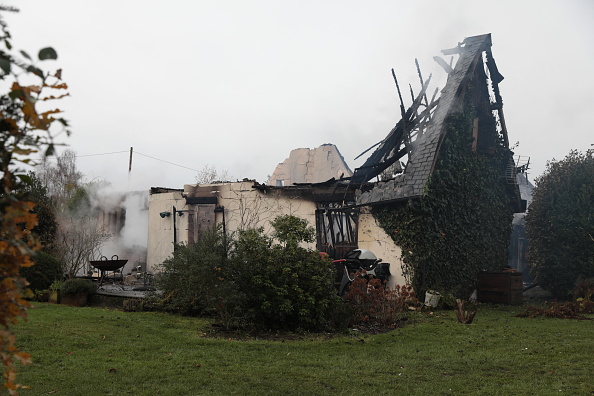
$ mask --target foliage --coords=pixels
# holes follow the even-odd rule
[[[49,290],[54,291],[56,291],[61,290],[64,284],[64,281],[59,279],[60,280],[56,280],[49,285]]]
[[[590,320],[585,315],[594,313],[594,277],[588,279],[580,280],[575,286],[573,292],[573,300],[562,303],[554,302],[548,307],[536,307],[530,306],[523,312],[516,315],[519,317],[527,317],[531,318],[538,317],[551,317],[563,319],[567,319]]]
[[[272,227],[274,228],[273,237],[288,247],[295,248],[299,245],[300,242],[312,243],[315,239],[315,230],[313,227],[309,226],[306,220],[290,215],[283,215],[274,219],[271,223]]]
[[[592,300],[594,296],[594,278],[588,278],[586,279],[580,280],[577,282],[573,292],[573,300],[583,299],[588,300]]]
[[[536,180],[536,186],[533,192],[533,199],[526,217],[527,232],[529,240],[528,259],[537,283],[543,288],[554,294],[557,298],[568,299],[578,279],[594,277],[594,243],[591,238],[594,234],[594,150],[590,149],[584,153],[572,150],[563,160],[548,162],[546,172]]]
[[[95,293],[97,290],[97,285],[92,281],[88,279],[80,278],[72,278],[65,281],[61,287],[61,292],[66,295],[81,294],[86,294],[90,295]]]
[[[538,317],[549,317],[563,319],[571,319],[588,320],[592,319],[583,315],[594,313],[594,302],[587,300],[581,299],[578,301],[570,301],[562,303],[554,302],[547,308],[530,306],[523,312],[516,315],[516,316],[521,317],[533,318]]]
[[[386,285],[376,278],[369,279],[362,273],[359,272],[355,274],[355,279],[349,287],[348,291],[343,297],[350,309],[350,317],[349,326],[364,325],[364,326],[377,325],[395,327],[399,325],[402,320],[406,319],[410,309],[416,309],[420,304],[411,285],[398,285],[393,289],[386,288]]]
[[[475,288],[479,271],[501,269],[507,262],[507,248],[511,231],[512,212],[506,183],[503,174],[511,152],[499,141],[492,154],[482,154],[471,151],[473,111],[467,106],[465,110],[449,118],[447,133],[442,144],[433,174],[428,182],[424,196],[420,200],[376,208],[372,212],[384,229],[402,249],[405,272],[418,294],[422,296],[430,288],[446,294],[452,294],[458,298],[467,299]]]
[[[260,229],[243,231],[239,233],[229,265],[231,279],[244,296],[243,305],[247,321],[257,326],[268,329],[309,330],[318,330],[334,326],[330,321],[333,312],[341,302],[333,285],[335,268],[330,261],[320,256],[318,252],[303,248],[293,243],[307,234],[305,227],[297,226],[295,234],[289,235],[283,233],[286,244],[277,244]],[[297,225],[300,221],[284,218],[289,222],[284,222],[277,218],[276,224],[280,223]],[[279,235],[278,228],[275,234]]]
[[[27,175],[31,181],[23,186],[24,198],[25,199],[35,203],[33,213],[37,215],[38,223],[33,229],[34,233],[38,236],[42,246],[42,250],[49,253],[53,251],[58,225],[56,218],[56,211],[47,190],[43,185],[41,181],[34,172],[29,172]]]
[[[27,279],[30,289],[34,291],[48,289],[51,284],[56,280],[61,279],[63,275],[61,263],[56,258],[49,254],[42,251],[34,253],[33,259],[34,265],[30,267],[21,268],[21,276]]]
[[[175,249],[173,255],[162,264],[158,281],[158,285],[164,297],[158,297],[157,304],[159,309],[184,315],[195,315],[212,314],[219,303],[220,299],[224,299],[231,292],[222,275],[225,257],[225,246],[226,240],[218,228],[202,234],[201,240],[191,245],[178,245]]]
[[[73,193],[66,203],[66,213],[74,217],[82,217],[90,214],[92,207],[91,203],[91,199],[87,190],[87,189],[81,186],[74,189]]]
[[[248,325],[268,329],[319,329],[330,326],[332,312],[340,302],[333,285],[334,269],[331,263],[316,252],[298,246],[299,242],[310,237],[305,223],[298,219],[282,217],[275,220],[275,224],[283,225],[282,230],[275,230],[284,243],[275,243],[273,239],[265,235],[262,229],[249,229],[224,238],[219,229],[206,235],[199,241],[189,246],[177,246],[173,256],[163,263],[159,285],[164,294],[157,307],[170,311],[193,315],[215,314],[226,327]],[[231,244],[225,247],[224,242]]]
[[[56,92],[68,88],[61,80],[61,71],[51,74],[43,71],[28,53],[21,51],[17,54],[12,48],[11,37],[6,24],[0,15],[0,43],[4,44],[0,51],[0,80],[8,92],[0,94],[0,228],[1,232],[0,251],[0,354],[4,368],[4,387],[11,394],[16,394],[18,387],[15,383],[16,373],[14,366],[15,360],[25,363],[29,362],[29,355],[18,350],[15,345],[15,337],[9,332],[9,326],[15,324],[18,318],[26,316],[26,308],[30,305],[23,299],[26,282],[20,275],[20,268],[32,266],[31,255],[41,246],[32,231],[37,224],[37,218],[33,212],[34,204],[26,201],[22,194],[22,186],[30,181],[24,170],[19,168],[19,164],[32,164],[30,156],[45,147],[45,154],[51,154],[54,148],[53,139],[56,122],[64,127],[68,125],[64,119],[55,117],[61,110],[46,107],[51,101],[67,95],[60,95]],[[39,52],[39,61],[58,58],[55,50],[46,47]],[[0,6],[0,12],[15,11],[11,7]]]

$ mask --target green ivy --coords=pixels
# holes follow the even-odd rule
[[[509,242],[513,212],[504,173],[507,162],[511,153],[498,138],[494,153],[482,154],[472,151],[472,123],[475,116],[474,108],[468,104],[463,110],[448,119],[448,128],[433,173],[426,186],[424,196],[420,199],[373,208],[373,214],[384,229],[402,249],[403,271],[419,295],[423,295],[425,290],[433,289],[452,294],[460,298],[468,298],[476,286],[479,271],[501,269],[507,262],[507,249]],[[492,133],[497,133],[494,127]]]

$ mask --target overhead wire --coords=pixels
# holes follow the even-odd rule
[[[130,151],[119,151],[115,152],[103,153],[93,154],[81,155],[77,155],[74,157],[83,157],[98,156],[107,155],[124,153],[128,153]]]
[[[133,153],[159,161],[175,166],[186,169],[191,170],[196,172],[200,172],[200,170],[199,170],[181,165],[168,161],[135,151],[133,151]],[[126,153],[130,153],[130,150],[124,150],[126,151],[121,151],[101,153],[81,155],[76,155],[77,158],[82,157],[100,156],[118,154]]]
[[[194,171],[199,172],[199,170],[191,168],[181,165],[177,164],[164,160],[154,157],[141,153],[137,151],[134,151],[134,153],[150,158],[156,160],[176,166]]]

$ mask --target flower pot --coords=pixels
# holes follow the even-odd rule
[[[426,291],[425,296],[425,306],[433,307],[437,307],[441,296],[438,292],[432,291]]]
[[[87,305],[88,298],[88,294],[66,294],[61,297],[61,303],[64,304],[72,306],[81,307]]]
[[[36,294],[36,300],[39,302],[49,302],[50,297],[51,293],[50,291],[41,291]]]

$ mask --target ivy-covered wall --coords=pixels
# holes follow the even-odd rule
[[[510,238],[513,212],[504,171],[511,152],[497,136],[494,124],[492,130],[480,132],[494,134],[494,150],[489,154],[472,151],[473,135],[473,121],[479,112],[481,119],[492,114],[476,110],[478,103],[468,101],[461,111],[448,119],[448,129],[440,150],[434,171],[426,187],[424,196],[420,199],[374,207],[373,214],[384,229],[402,249],[405,274],[419,295],[430,289],[450,293],[459,298],[468,298],[475,288],[479,271],[502,269],[507,263],[507,250]]]

